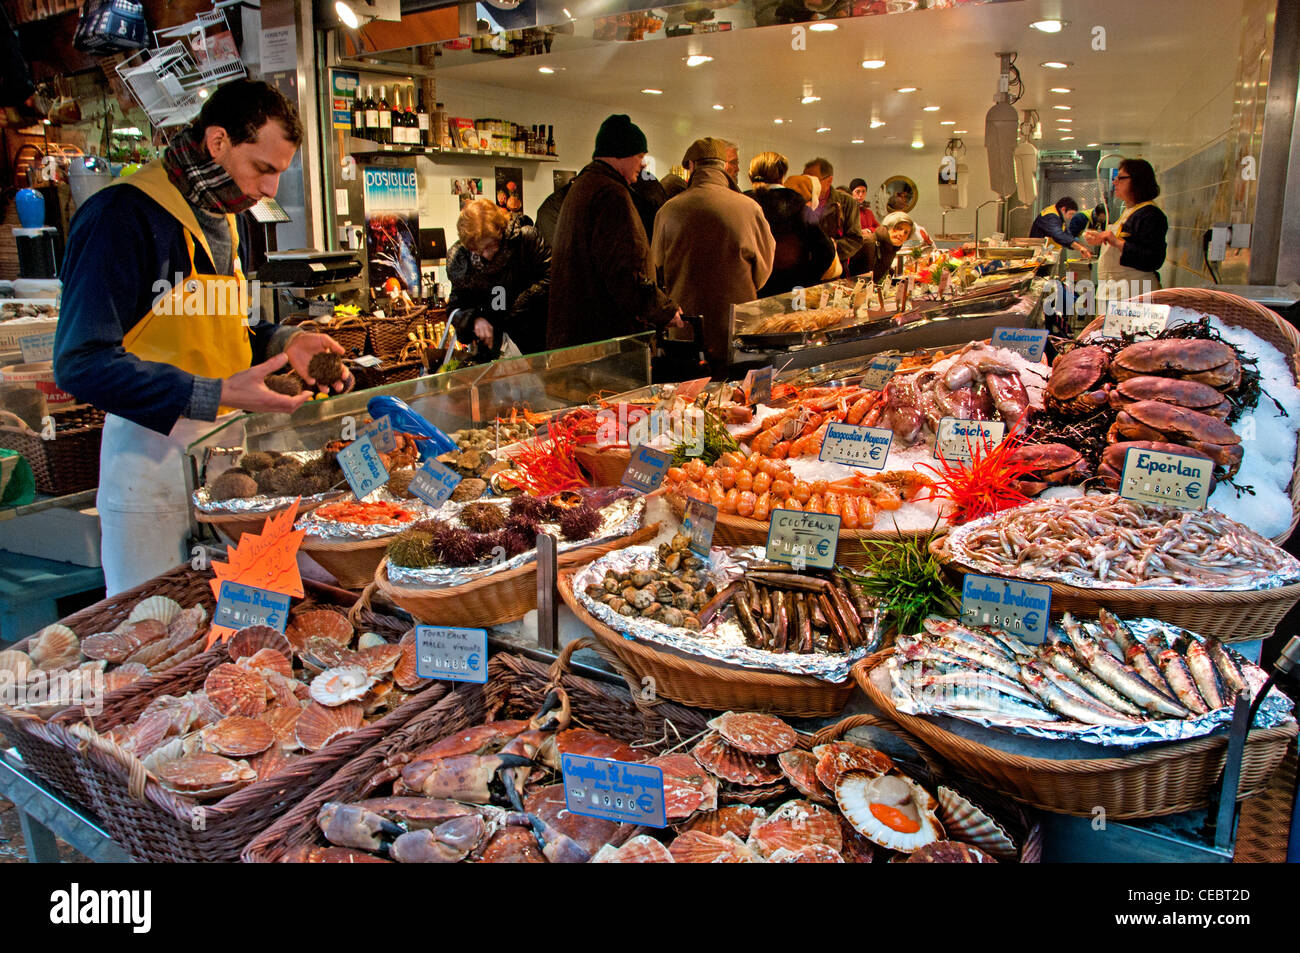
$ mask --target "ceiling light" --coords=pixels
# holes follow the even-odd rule
[[[1067,94],[1073,91],[1071,88],[1061,87],[1054,87],[1050,89],[1050,92],[1060,94]]]
[[[881,69],[886,65],[886,61],[883,59],[868,59],[861,62],[862,68],[872,70]]]
[[[1058,70],[1065,69],[1072,65],[1072,63],[1065,61],[1048,61],[1040,63],[1041,67],[1049,69]]]
[[[349,3],[344,0],[338,0],[335,4],[335,10],[339,18],[345,26],[351,29],[357,29],[359,25],[359,19]]]
[[[570,12],[567,8],[562,8],[562,12],[565,17],[569,19],[573,19],[573,18]]]
[[[555,71],[553,67],[544,66],[538,68],[538,73],[549,74],[554,74]]]
[[[205,88],[199,89],[197,94],[199,99],[207,99],[209,95],[209,91]]]
[[[1075,138],[1072,136],[1061,136],[1059,141],[1071,141]]]
[[[1055,110],[1062,111],[1069,111],[1073,108],[1071,106],[1062,104],[1058,104],[1051,107]]]
[[[1086,143],[1086,147],[1090,148],[1099,147],[1101,143],[1095,142]]]
[[[809,30],[815,32],[832,32],[838,29],[837,24],[825,21],[818,21],[809,25]]]
[[[712,109],[719,111],[725,110],[725,105],[721,104],[713,104]]]
[[[702,54],[692,54],[684,59],[688,67],[695,67],[712,61],[714,57]]]
[[[1032,22],[1029,24],[1030,28],[1046,33],[1052,34],[1059,33],[1066,24],[1066,22],[1058,19],[1045,19]]]
[[[935,112],[940,110],[939,106],[932,105],[923,107],[923,111],[930,112]]]
[[[1062,117],[1057,120],[1058,124],[1068,124],[1072,123],[1072,119],[1068,117]]]
[[[919,140],[914,140],[911,144],[912,149],[920,149],[924,148],[924,142],[918,139]]]
[[[800,102],[805,105],[812,104],[821,101],[821,97],[809,93],[801,98]]]
[[[860,138],[856,138],[851,140],[851,144],[864,144],[865,140]]]
[[[640,91],[644,94],[653,95],[662,95],[664,91],[657,89],[649,88],[645,88]]]
[[[782,118],[776,118],[773,120],[774,124],[782,124],[786,121]]]
[[[885,122],[877,119],[873,119],[870,123],[870,128],[874,129],[882,127],[886,125]]]
[[[906,86],[897,88],[896,91],[902,93],[909,93],[918,91],[918,87]]]
[[[817,128],[816,132],[820,134],[825,133],[831,131],[831,127],[823,127],[825,126]]]
[[[953,132],[956,135],[968,134],[968,130],[958,130],[954,129]]]

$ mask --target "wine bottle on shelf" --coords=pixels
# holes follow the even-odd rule
[[[557,156],[557,150],[553,133],[553,125],[547,127],[548,133],[545,154],[549,156]]]
[[[402,118],[405,131],[404,135],[406,144],[410,147],[416,147],[420,145],[418,125],[415,113],[415,92],[413,86],[408,86]]]
[[[381,84],[380,97],[378,104],[380,136],[379,141],[384,144],[392,144],[392,112],[387,98],[386,87]]]
[[[405,146],[410,146],[407,132],[408,128],[405,117],[405,111],[402,105],[402,87],[395,85],[394,90],[394,99],[392,111],[392,119],[395,138],[395,143]]]
[[[365,104],[365,129],[364,138],[377,142],[379,134],[378,106],[373,94],[373,86],[368,86]]]
[[[425,106],[423,89],[421,89],[418,95],[417,124],[418,144],[426,148],[432,145],[436,145],[431,136],[430,127],[430,117]]]
[[[360,84],[354,91],[354,96],[351,107],[352,136],[356,138],[366,138],[365,113],[365,105],[361,93]]]

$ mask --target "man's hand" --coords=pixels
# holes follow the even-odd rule
[[[306,390],[293,397],[273,392],[265,386],[265,378],[283,368],[289,359],[286,353],[282,353],[265,362],[233,375],[223,380],[220,402],[221,406],[257,413],[291,413],[310,399],[311,393]]]
[[[494,330],[490,322],[480,316],[474,320],[473,331],[477,339],[484,345],[490,347],[492,343],[494,334]]]
[[[1080,252],[1084,260],[1088,260],[1092,258],[1092,255],[1090,251],[1085,245],[1080,242],[1076,241],[1072,247]]]
[[[315,387],[315,380],[307,372],[312,357],[321,352],[331,352],[341,355],[346,353],[343,347],[336,341],[327,335],[317,333],[303,332],[292,336],[286,346],[284,351],[290,365],[306,383],[310,387]],[[331,387],[336,394],[351,390],[355,382],[353,377],[345,366],[343,379]]]
[[[666,327],[684,327],[685,323],[682,317],[682,310],[679,308],[671,320],[667,323]]]

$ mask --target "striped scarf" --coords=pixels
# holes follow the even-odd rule
[[[248,210],[257,200],[244,194],[224,168],[211,158],[203,140],[192,127],[188,127],[173,137],[161,160],[170,180],[191,205],[215,214],[239,213]]]

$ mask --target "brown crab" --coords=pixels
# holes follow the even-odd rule
[[[1033,496],[1054,485],[1066,485],[1079,482],[1090,475],[1088,462],[1073,448],[1060,442],[1034,445],[1024,445],[1016,448],[1010,455],[1011,461],[1027,464],[1034,468],[1033,479],[1017,481],[1018,489],[1026,495]]]
[[[1199,381],[1144,375],[1123,380],[1110,393],[1110,405],[1118,411],[1134,403],[1149,400],[1159,401],[1201,412],[1222,419],[1226,419],[1232,407],[1217,389]]]
[[[1116,353],[1111,365],[1112,376],[1118,381],[1145,375],[1176,377],[1205,384],[1223,390],[1230,390],[1241,381],[1242,367],[1233,349],[1223,342],[1205,339],[1165,339],[1137,342]]]
[[[1044,395],[1048,407],[1061,413],[1073,416],[1083,416],[1101,409],[1107,405],[1110,386],[1105,380],[1111,362],[1104,348],[1095,346],[1075,347],[1054,362]]]
[[[1228,476],[1235,474],[1240,465],[1243,455],[1240,437],[1223,421],[1207,414],[1157,401],[1150,400],[1134,402],[1119,412],[1115,422],[1108,432],[1108,442],[1115,443],[1134,440],[1174,443],[1199,451],[1224,468]]]
[[[1127,452],[1131,449],[1177,454],[1205,459],[1212,459],[1209,455],[1182,445],[1159,441],[1138,440],[1114,443],[1109,445],[1104,452],[1096,475],[1111,489],[1118,490]]]

